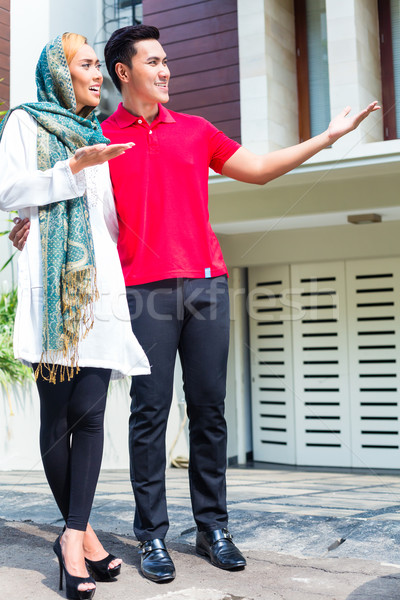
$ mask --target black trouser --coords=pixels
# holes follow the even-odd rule
[[[69,381],[59,382],[58,377],[56,384],[50,383],[39,377],[37,381],[41,407],[40,444],[41,455],[46,476],[55,499],[68,527],[82,531],[86,530],[101,465],[104,438],[103,427],[107,391],[110,378],[111,370],[87,367],[82,369]]]
[[[229,296],[226,276],[207,279],[171,279],[126,288],[133,330],[149,359],[151,366],[151,375],[133,377],[131,391],[132,398],[129,435],[131,478],[136,504],[134,531],[139,541],[165,537],[169,525],[165,493],[165,435],[173,391],[174,368],[177,350],[180,356],[189,424],[190,447],[189,478],[193,513],[198,529],[205,531],[226,527],[228,519],[226,504],[226,423],[224,417],[224,401],[226,389],[226,373],[229,338]]]

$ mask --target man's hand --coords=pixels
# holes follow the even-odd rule
[[[30,228],[30,222],[28,218],[22,219],[16,217],[12,220],[15,224],[13,228],[10,232],[8,237],[12,242],[14,247],[18,249],[18,250],[22,250],[24,247],[28,237]]]
[[[124,144],[97,144],[90,146],[86,146],[78,149],[70,160],[69,163],[72,173],[75,174],[88,167],[97,165],[103,163],[123,154],[135,145],[131,142]]]
[[[340,114],[333,118],[328,127],[327,132],[332,143],[344,135],[357,128],[364,119],[371,113],[380,109],[376,100],[367,106],[366,108],[356,115],[351,117],[348,116],[351,110],[351,107],[347,106]]]

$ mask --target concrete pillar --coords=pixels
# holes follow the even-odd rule
[[[370,102],[381,97],[380,80],[380,70],[378,20],[376,0],[326,0],[330,94],[332,116],[338,114],[345,106],[350,105],[354,113],[363,108]],[[335,147],[340,149],[345,155],[350,152],[356,144],[382,140],[382,125],[380,119],[374,118],[372,122],[368,119],[358,129],[336,143]]]
[[[239,54],[240,67],[241,115],[242,143],[252,151],[260,154],[293,144],[298,141],[297,109],[297,91],[293,4],[292,0],[238,0]]]
[[[246,308],[247,278],[245,268],[230,268],[229,286],[230,290],[231,322],[231,331],[228,368],[226,405],[226,416],[228,428],[228,457],[236,457],[239,464],[246,463],[247,452],[252,448],[251,431],[251,417],[250,380],[248,354],[248,317]]]

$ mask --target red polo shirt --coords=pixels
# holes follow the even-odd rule
[[[227,272],[219,244],[209,222],[208,201],[208,167],[220,173],[225,162],[236,152],[240,145],[226,136],[203,118],[171,111],[159,104],[159,114],[150,127],[143,117],[135,117],[120,105],[115,113],[102,123],[103,133],[114,143],[134,141],[135,147],[109,163],[119,223],[118,249],[126,284],[133,285],[171,278],[188,277],[193,278],[214,277]]]

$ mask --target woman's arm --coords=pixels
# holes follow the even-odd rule
[[[86,184],[84,176],[82,172],[84,168],[102,163],[123,153],[134,144],[107,145],[102,144],[78,149],[72,158],[57,162],[53,167],[45,171],[37,170],[37,151],[36,147],[37,127],[35,120],[23,110],[17,110],[10,115],[4,131],[0,145],[0,209],[6,211],[17,210],[34,206],[41,206],[78,197],[84,193]]]
[[[69,160],[57,162],[53,168],[43,171],[37,170],[37,151],[36,147],[37,127],[35,120],[23,110],[17,110],[10,115],[4,131],[0,145],[0,208],[5,211],[18,210],[26,207],[41,206],[54,202],[62,201],[82,195],[85,189],[85,180],[83,174],[73,175],[69,166]]]

